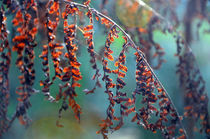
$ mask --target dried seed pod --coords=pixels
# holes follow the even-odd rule
[[[11,50],[9,44],[8,37],[8,33],[6,25],[6,21],[7,19],[5,15],[5,10],[2,5],[0,12],[0,51],[0,90],[0,112],[1,110],[0,117],[0,136],[5,132],[6,132],[9,126],[9,120],[7,117],[7,108],[9,104],[10,93],[9,86],[9,77],[8,77],[11,60]]]
[[[14,18],[12,22],[14,27],[16,27],[17,33],[15,37],[13,39],[14,45],[12,49],[12,50],[17,52],[18,56],[17,55],[16,66],[18,67],[21,74],[19,77],[20,82],[21,86],[16,89],[16,92],[19,96],[18,100],[19,102],[16,112],[16,116],[19,120],[21,124],[27,125],[30,121],[28,117],[27,116],[27,110],[30,106],[29,98],[32,94],[36,92],[32,87],[34,83],[35,78],[34,59],[35,55],[34,52],[34,48],[37,44],[36,45],[35,39],[37,32],[37,25],[33,23],[35,23],[37,19],[37,5],[36,1],[26,1],[28,0],[24,1],[23,2],[20,9],[20,7],[17,8],[17,11]]]
[[[187,46],[186,42],[181,38],[178,36],[176,41],[177,45],[177,55],[179,59],[179,63],[177,65],[177,71],[176,71],[179,76],[180,81],[180,85],[184,90],[184,100],[185,106],[184,110],[185,110],[184,116],[192,119],[196,122],[200,121],[199,120],[199,119],[203,122],[200,122],[201,126],[200,131],[200,133],[205,133],[208,137],[210,134],[210,125],[208,107],[208,99],[207,95],[205,91],[205,82],[201,74],[199,69],[196,64],[195,58],[194,56]],[[182,54],[181,52],[183,48],[184,46],[185,50]],[[192,123],[191,119],[190,122]]]

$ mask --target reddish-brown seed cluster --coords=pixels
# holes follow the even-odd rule
[[[180,128],[180,130],[183,130],[180,124],[181,120],[172,104],[171,100],[170,99],[167,95],[164,89],[160,83],[154,77],[151,71],[140,56],[138,50],[135,54],[137,58],[136,60],[137,64],[136,75],[136,83],[137,88],[133,94],[133,98],[135,102],[136,94],[140,94],[143,98],[141,103],[145,105],[145,106],[139,109],[139,110],[133,118],[132,121],[136,121],[138,122],[136,123],[141,125],[146,129],[156,132],[158,128],[166,138],[171,138],[175,136],[176,130],[178,128]],[[150,123],[149,120],[152,116],[158,117],[158,120],[154,123]],[[185,136],[182,132],[178,133],[182,136]],[[154,104],[158,103],[158,107]],[[156,92],[154,91],[157,90]]]
[[[93,34],[93,18],[92,13],[89,9],[88,12],[86,14],[90,21],[90,25],[85,26],[83,29],[84,33],[83,34],[85,39],[86,37],[86,42],[88,45],[88,52],[90,55],[91,59],[90,60],[91,65],[92,63],[92,68],[96,71],[92,78],[94,80],[96,80],[96,82],[93,88],[94,89],[88,90],[89,89],[82,90],[87,93],[85,94],[94,93],[95,90],[97,86],[100,87],[101,87],[101,85],[99,79],[100,76],[98,67],[96,63],[96,55],[94,49]]]
[[[34,83],[35,78],[34,61],[34,47],[36,46],[35,37],[37,33],[37,6],[36,1],[32,0],[27,0],[22,2],[24,3],[18,9],[14,18],[12,22],[14,27],[16,27],[17,34],[16,35],[13,39],[14,45],[12,50],[17,52],[17,56],[16,65],[19,69],[21,74],[19,77],[20,82],[21,86],[16,89],[16,93],[20,96],[19,97],[18,99],[19,103],[17,107],[16,116],[19,120],[21,124],[25,125],[28,124],[29,120],[26,115],[27,113],[26,111],[30,106],[29,98],[35,91],[32,87]]]
[[[115,104],[116,103],[120,105],[120,117],[116,119],[119,120],[120,120],[117,126],[114,127],[113,130],[117,130],[121,128],[122,127],[124,123],[123,120],[124,116],[128,116],[130,113],[135,111],[134,107],[129,108],[131,100],[127,97],[127,93],[121,91],[126,85],[125,81],[123,79],[125,76],[128,70],[126,66],[125,67],[126,57],[125,53],[126,49],[126,48],[128,44],[127,39],[124,35],[123,38],[125,41],[122,47],[122,51],[120,53],[116,62],[115,61],[115,65],[117,68],[116,70],[112,70],[112,73],[117,74],[116,87],[116,95],[114,97]]]
[[[3,5],[0,10],[0,101],[0,136],[5,132],[6,132],[9,125],[9,121],[7,117],[7,109],[9,102],[10,93],[9,92],[9,79],[8,75],[10,66],[11,58],[11,50],[9,45],[8,36],[8,32],[6,26],[6,22],[5,11],[3,7]]]
[[[64,29],[64,35],[65,33],[64,39],[65,47],[67,51],[64,56],[68,59],[68,66],[64,67],[63,70],[63,75],[60,76],[61,81],[66,83],[63,85],[58,86],[60,87],[59,93],[56,97],[56,99],[57,101],[61,99],[63,96],[63,102],[62,106],[59,111],[59,117],[60,119],[62,109],[63,110],[66,110],[68,107],[69,106],[72,108],[75,114],[75,117],[79,122],[80,118],[81,110],[80,106],[76,103],[75,98],[77,95],[75,91],[75,87],[80,87],[81,85],[77,82],[82,79],[82,76],[79,69],[81,64],[78,62],[77,58],[76,53],[78,49],[74,41],[75,41],[77,25],[75,24],[68,24],[68,16],[70,15],[75,17],[79,9],[74,5],[66,5],[66,9],[65,10],[62,14],[64,19],[64,25],[63,23]],[[68,99],[68,104],[67,106],[66,99]],[[65,88],[67,89],[63,91],[63,88]]]
[[[43,45],[43,50],[41,55],[40,56],[43,60],[42,65],[43,63],[43,70],[45,74],[46,79],[44,81],[40,81],[40,85],[43,86],[42,91],[49,101],[54,101],[54,99],[50,94],[50,87],[53,83],[53,81],[57,78],[55,77],[60,78],[61,76],[62,70],[59,66],[60,59],[58,58],[61,56],[62,52],[57,50],[63,49],[63,46],[60,44],[55,42],[56,36],[56,30],[59,23],[59,4],[57,0],[50,0],[47,5],[47,12],[46,14],[47,20],[45,25],[47,29],[48,43],[48,45]],[[49,50],[51,55],[54,67],[55,74],[52,79],[51,81],[50,77],[50,73],[48,56]]]
[[[104,57],[102,61],[103,67],[104,75],[102,79],[105,83],[105,89],[106,87],[105,93],[109,94],[108,95],[108,98],[110,103],[107,109],[107,116],[105,120],[102,120],[102,122],[100,125],[101,129],[95,133],[101,133],[105,139],[109,137],[107,137],[108,129],[106,128],[112,128],[110,129],[116,130],[120,128],[123,124],[123,120],[121,116],[121,118],[116,117],[114,114],[114,107],[116,103],[114,98],[114,94],[112,90],[112,89],[116,87],[116,85],[113,80],[110,76],[111,73],[117,74],[117,71],[115,70],[112,71],[108,66],[109,61],[114,61],[114,59],[112,55],[111,55],[113,52],[110,47],[111,45],[114,41],[114,39],[119,37],[118,34],[119,32],[117,31],[115,26],[112,26],[112,27],[109,32],[106,40],[104,53]],[[114,125],[113,120],[118,121],[120,120],[119,124],[115,127],[111,127]],[[118,82],[118,88],[120,84]],[[120,79],[121,78],[117,79],[120,80]]]
[[[197,66],[195,63],[195,59],[192,53],[186,49],[186,50],[182,55],[181,53],[182,47],[187,44],[185,44],[184,40],[179,37],[177,37],[177,55],[179,59],[179,63],[177,66],[177,74],[179,74],[180,80],[180,85],[183,87],[184,91],[184,100],[185,106],[184,110],[185,110],[184,116],[193,119],[193,121],[190,121],[191,123],[199,121],[201,126],[200,130],[200,134],[201,133],[205,132],[208,138],[210,135],[210,123],[208,109],[208,97],[206,93],[205,92],[205,83]]]

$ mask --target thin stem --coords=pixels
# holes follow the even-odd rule
[[[171,104],[175,111],[178,117],[180,118],[180,116],[173,102],[172,101],[172,100],[168,93],[160,81],[157,77],[153,70],[145,58],[145,54],[140,50],[139,50],[137,46],[131,38],[129,34],[126,33],[124,29],[123,29],[115,22],[107,16],[101,13],[95,9],[85,5],[73,2],[71,2],[64,0],[64,2],[70,4],[84,8],[89,9],[87,10],[93,11],[91,12],[101,17],[106,19],[110,22],[114,24],[114,26],[115,26],[126,36],[128,40],[131,44],[132,46],[136,51],[141,56],[143,61],[149,69],[156,80],[160,86],[166,94],[166,95],[171,103]],[[183,130],[186,137],[187,138],[188,138],[187,134],[181,120],[179,118],[179,124]],[[188,49],[192,50],[189,48],[188,48]],[[129,46],[128,44],[127,46]]]

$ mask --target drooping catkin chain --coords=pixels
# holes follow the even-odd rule
[[[46,16],[47,18],[46,24],[45,26],[47,27],[48,45],[43,45],[43,50],[41,55],[40,56],[43,60],[42,65],[43,63],[43,70],[45,74],[46,79],[43,82],[41,79],[40,84],[42,87],[43,85],[42,91],[49,101],[54,102],[55,100],[56,99],[52,96],[51,95],[50,91],[50,87],[53,83],[57,76],[59,79],[61,71],[61,70],[59,67],[59,58],[61,54],[61,52],[57,51],[57,49],[61,49],[64,47],[58,43],[55,42],[56,36],[56,30],[59,23],[59,5],[58,1],[50,0],[46,6],[47,10]],[[50,77],[50,72],[48,55],[50,52],[52,59],[54,67],[55,74],[53,77],[51,81]]]
[[[77,29],[77,24],[76,26],[77,19],[75,15],[77,14],[78,10],[78,8],[74,6],[69,6],[67,5],[65,10],[62,15],[63,15],[64,21],[64,35],[65,33],[64,41],[66,46],[67,52],[66,54],[65,52],[65,57],[69,59],[69,67],[66,67],[67,71],[63,78],[64,80],[64,77],[69,77],[69,79],[65,81],[71,80],[71,84],[72,85],[68,86],[67,90],[63,92],[63,96],[65,100],[68,95],[68,105],[73,109],[75,116],[75,117],[79,122],[80,120],[81,109],[80,107],[77,103],[75,99],[75,98],[77,95],[75,89],[75,87],[81,87],[80,83],[77,82],[82,79],[82,76],[80,71],[80,67],[81,65],[78,60],[76,54],[78,47],[76,43],[75,42],[76,33]],[[75,19],[74,24],[68,24],[68,16],[70,15],[75,17]],[[64,69],[65,71],[65,68]],[[65,76],[66,75],[68,76]]]
[[[6,21],[7,19],[5,15],[5,10],[3,6],[2,6],[0,10],[0,101],[0,136],[5,132],[6,132],[9,126],[9,120],[7,117],[7,107],[8,109],[10,95],[9,90],[9,72],[11,60],[11,50],[9,44],[8,37],[8,33],[6,25]]]
[[[113,52],[111,48],[111,44],[113,43],[115,39],[119,37],[118,33],[119,33],[116,29],[115,25],[114,27],[113,25],[110,29],[106,39],[104,53],[104,57],[102,61],[104,75],[102,79],[105,83],[105,93],[108,94],[108,98],[110,103],[107,109],[106,114],[107,114],[106,119],[102,120],[102,122],[100,125],[101,129],[95,133],[101,133],[105,139],[108,138],[107,133],[109,128],[113,130],[118,130],[123,124],[123,118],[121,113],[121,117],[118,117],[114,115],[115,110],[114,108],[116,104],[116,96],[114,95],[113,88],[117,87],[119,90],[119,85],[118,83],[114,83],[112,77],[111,79],[110,74],[116,74],[119,72],[115,70],[111,70],[108,65],[109,63],[114,61],[113,55],[112,57]],[[118,125],[114,127],[114,121],[119,121]],[[120,80],[118,77],[118,81]]]
[[[34,52],[34,48],[37,45],[35,39],[37,32],[37,25],[38,21],[37,16],[37,5],[36,1],[32,0],[26,1],[28,0],[22,1],[22,3],[19,7],[15,7],[17,8],[15,16],[12,22],[14,27],[16,27],[17,34],[16,35],[13,39],[14,45],[12,49],[12,50],[17,52],[17,58],[16,63],[15,63],[19,70],[21,74],[18,78],[19,78],[20,82],[21,85],[16,89],[16,92],[19,96],[18,100],[19,102],[14,117],[18,118],[20,123],[24,125],[28,125],[30,121],[30,120],[27,115],[27,110],[31,105],[29,99],[32,94],[38,92],[31,86],[33,86],[35,78],[34,59],[35,55]]]
[[[92,11],[88,10],[86,13],[86,15],[89,19],[89,23],[91,23],[83,28],[83,34],[85,39],[86,37],[86,43],[88,44],[88,48],[87,48],[89,55],[90,53],[91,60],[90,58],[90,62],[92,65],[92,69],[96,70],[95,71],[95,73],[92,78],[94,80],[96,80],[94,87],[90,90],[86,89],[82,91],[86,92],[86,94],[93,93],[95,92],[93,91],[95,91],[97,87],[101,87],[101,85],[99,79],[100,75],[98,66],[96,62],[97,60],[96,61],[96,56],[94,48],[95,47],[94,44],[93,33],[94,35],[94,30],[93,26],[94,26],[93,20],[93,16]]]
[[[185,109],[184,115],[185,117],[193,119],[193,122],[191,119],[189,122],[190,124],[194,124],[194,122],[201,120],[200,124],[201,126],[199,130],[200,133],[206,133],[206,138],[210,137],[210,122],[208,108],[208,96],[206,92],[205,94],[205,82],[201,74],[197,64],[195,60],[195,56],[194,56],[184,40],[179,36],[178,36],[176,41],[177,45],[177,52],[176,56],[178,57],[179,61],[177,65],[177,69],[176,73],[179,75],[180,85],[183,88],[184,92],[184,106],[185,104],[184,111]],[[183,45],[185,49],[183,53],[182,55],[180,51],[183,51]]]

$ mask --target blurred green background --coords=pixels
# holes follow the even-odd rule
[[[95,71],[91,70],[89,62],[90,57],[87,51],[87,45],[81,44],[79,47],[79,51],[78,58],[82,65],[81,70],[83,80],[81,81],[82,87],[76,90],[78,95],[76,99],[82,108],[81,123],[77,122],[71,109],[69,109],[65,112],[63,112],[63,117],[60,122],[65,126],[62,128],[56,127],[56,122],[58,115],[58,111],[62,103],[51,103],[45,99],[42,93],[38,93],[30,97],[32,107],[27,111],[32,121],[31,125],[26,128],[20,125],[17,118],[10,129],[3,137],[3,139],[102,139],[102,135],[97,135],[96,131],[100,129],[98,125],[101,119],[105,118],[106,114],[106,109],[109,103],[107,94],[104,93],[104,88],[97,88],[95,94],[86,95],[82,90],[87,88],[91,89],[95,82],[91,80],[92,77]],[[167,54],[163,55],[167,62],[163,64],[159,70],[155,70],[155,72],[166,89],[169,93],[180,114],[183,114],[183,103],[181,91],[179,85],[179,80],[176,74],[176,64],[178,63],[178,59],[174,55],[176,52],[176,41],[171,34],[164,34],[157,29],[154,33],[154,40],[162,46]],[[199,30],[200,39],[199,40],[194,36],[191,47],[198,63],[202,75],[206,82],[206,92],[208,92],[208,96],[210,96],[210,71],[209,73],[210,65],[210,34],[203,31],[210,28],[208,22],[204,21]],[[153,134],[152,132],[144,130],[143,128],[134,123],[130,123],[131,116],[124,119],[126,121],[123,127],[119,130],[109,134],[110,139],[138,139],[145,138],[149,139],[151,138],[155,139],[162,138],[160,133]],[[19,86],[18,76],[20,73],[15,65],[16,53],[12,53],[12,62],[10,70],[10,89],[11,95],[8,113],[9,117],[13,114],[16,108],[18,95],[15,92],[16,87]],[[127,61],[126,65],[129,69],[125,78],[127,83],[125,90],[128,92],[132,92],[135,87],[135,61],[132,50],[127,55]],[[36,56],[35,60],[36,80],[33,88],[40,90],[39,81],[44,78],[43,74],[41,60],[38,56],[41,54],[43,42],[41,35],[38,34],[37,39],[38,45],[35,49]],[[101,47],[105,45],[106,34],[104,34],[104,27],[98,23],[94,23],[94,38],[96,51],[100,51]],[[118,23],[123,24],[118,17],[121,13],[116,13],[116,6],[120,6],[114,1],[109,0],[105,8],[107,11],[107,15],[113,19]],[[186,8],[186,0],[182,0],[177,7],[177,13],[181,21]],[[119,53],[124,40],[119,38],[112,44],[111,48],[117,53]],[[7,26],[10,33],[10,41],[14,34],[11,22],[13,15],[7,15]],[[59,81],[56,81],[54,85],[51,86],[51,93],[54,97],[58,90],[58,86]],[[91,7],[93,7],[100,11],[101,0],[96,1],[92,0]],[[193,21],[193,30],[195,33],[196,27],[195,26],[199,19]],[[51,72],[53,75],[53,64],[50,60]],[[62,34],[62,29],[58,28],[58,34]],[[184,30],[181,23],[179,30]],[[141,15],[135,19],[140,21]],[[204,138],[201,136],[196,136],[196,138]],[[63,43],[62,37],[58,38]],[[82,2],[81,0],[76,2]],[[82,35],[79,32],[78,35]],[[104,73],[101,70],[100,73]]]

